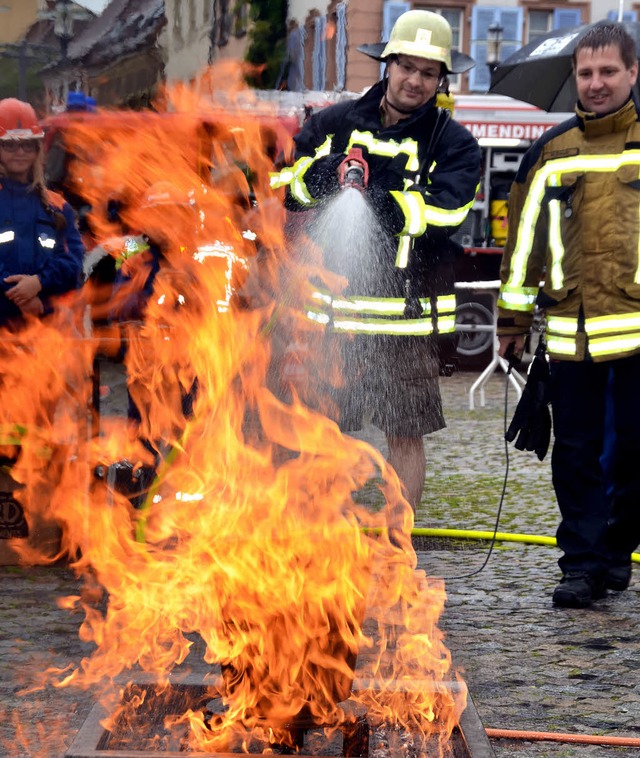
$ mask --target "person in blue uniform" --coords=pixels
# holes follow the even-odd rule
[[[11,98],[0,100],[0,325],[17,329],[28,316],[43,316],[53,310],[56,297],[80,287],[84,249],[71,207],[62,196],[47,189],[43,177],[43,130],[32,107],[27,103]]]

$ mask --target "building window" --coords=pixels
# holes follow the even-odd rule
[[[542,36],[553,29],[553,12],[546,10],[530,10],[528,14],[527,33],[526,43]]]
[[[582,24],[582,14],[580,9],[565,7],[564,8],[528,10],[526,28],[526,42],[533,41],[555,30],[565,28],[571,28]]]
[[[490,85],[490,72],[487,62],[487,58],[489,38],[489,27],[494,23],[498,23],[502,28],[502,35],[499,53],[499,60],[503,61],[513,53],[522,47],[523,19],[523,8],[511,8],[484,6],[474,6],[472,13],[471,36],[471,56],[476,62],[476,66],[469,71],[469,88],[471,92],[486,92]]]
[[[452,48],[462,52],[464,43],[463,32],[464,9],[460,7],[416,6],[417,9],[428,10],[442,15],[448,22],[452,30]],[[451,91],[459,91],[461,75],[450,75],[449,79]]]

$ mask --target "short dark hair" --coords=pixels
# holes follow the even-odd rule
[[[573,66],[575,70],[578,53],[584,49],[598,50],[611,45],[618,48],[622,61],[628,70],[638,61],[635,40],[626,30],[623,24],[612,22],[602,22],[594,25],[577,43],[572,56]]]

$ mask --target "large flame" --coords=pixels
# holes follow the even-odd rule
[[[124,346],[130,393],[142,415],[139,425],[102,419],[100,435],[88,418],[92,359],[104,346],[103,333],[65,311],[56,322],[32,322],[22,333],[3,339],[2,423],[21,426],[20,453],[12,474],[22,488],[28,520],[45,516],[62,530],[61,552],[92,587],[104,590],[106,604],[91,602],[90,595],[65,601],[86,613],[80,636],[95,645],[94,652],[69,672],[58,672],[58,686],[92,687],[146,672],[161,686],[193,654],[193,634],[201,638],[210,672],[210,694],[225,704],[215,719],[196,707],[183,714],[192,749],[208,752],[224,749],[233,734],[260,734],[266,743],[288,740],[286,725],[302,713],[318,725],[345,721],[344,701],[350,697],[368,706],[368,719],[400,724],[445,746],[465,701],[445,686],[451,659],[437,624],[446,599],[443,584],[419,571],[407,534],[413,519],[395,474],[375,448],[341,433],[333,421],[303,404],[299,384],[284,395],[277,354],[283,341],[312,343],[319,337],[298,315],[310,272],[336,285],[314,257],[302,261],[285,245],[283,199],[268,188],[277,153],[290,151],[292,138],[275,113],[241,92],[242,108],[231,86],[224,94],[224,109],[212,95],[211,81],[240,82],[237,68],[216,69],[197,89],[184,87],[164,92],[160,113],[99,113],[70,127],[65,139],[76,156],[73,179],[94,210],[91,221],[98,241],[131,273],[128,285],[107,300],[106,311],[113,312],[143,285],[137,269],[147,253],[127,258],[124,236],[146,234],[163,241],[164,257],[142,325],[120,325],[116,343]],[[115,461],[129,460],[133,473],[154,471],[153,482],[135,505],[110,477]],[[157,181],[170,181],[186,201],[154,207],[145,195]],[[380,508],[358,504],[356,494],[367,485],[379,491]],[[118,201],[119,222],[107,219],[108,200]],[[17,546],[26,562],[38,560],[33,549]],[[391,519],[396,530],[393,545],[386,530]],[[82,295],[96,304],[90,286]]]

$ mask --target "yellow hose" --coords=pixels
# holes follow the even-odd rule
[[[557,546],[556,538],[552,537],[525,534],[497,532],[494,537],[494,531],[463,530],[459,529],[433,528],[414,528],[411,532],[412,536],[420,536],[443,537],[455,539],[494,540],[505,542],[514,542],[550,546]],[[633,553],[631,557],[633,562],[640,563],[640,553]]]

